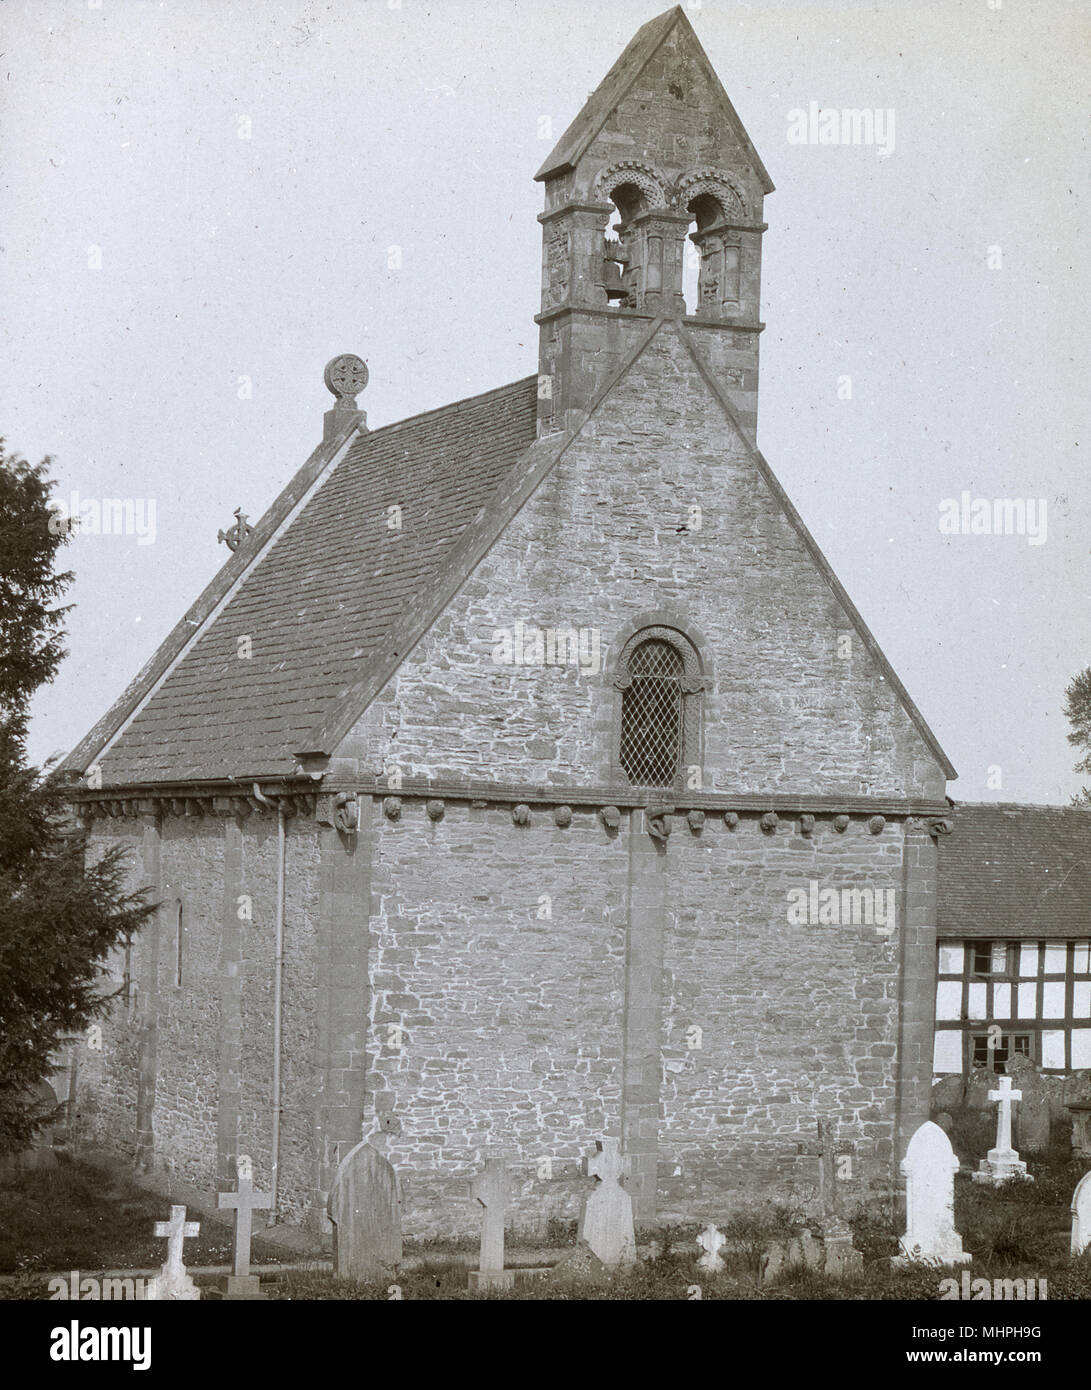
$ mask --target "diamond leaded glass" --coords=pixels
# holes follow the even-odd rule
[[[665,640],[651,638],[635,648],[629,660],[630,683],[623,693],[620,764],[634,786],[664,787],[672,785],[679,768],[682,751],[682,693],[683,659],[676,647]]]

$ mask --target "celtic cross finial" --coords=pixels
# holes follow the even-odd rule
[[[225,531],[221,529],[218,533],[218,542],[227,544],[233,553],[252,531],[253,527],[249,523],[247,517],[238,506],[233,513],[236,519],[235,524]]]

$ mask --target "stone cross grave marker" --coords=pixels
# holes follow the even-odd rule
[[[988,1091],[988,1100],[998,1102],[996,1146],[988,1152],[987,1157],[979,1162],[978,1171],[973,1174],[973,1181],[996,1186],[1016,1176],[1027,1177],[1026,1164],[1020,1160],[1011,1143],[1011,1102],[1022,1099],[1022,1090],[1012,1090],[1011,1076],[1001,1075],[998,1083],[999,1089]]]
[[[364,1140],[349,1152],[339,1165],[330,1190],[327,1211],[334,1228],[334,1269],[337,1277],[365,1281],[380,1278],[401,1264],[402,1256],[401,1207],[399,1186],[394,1168],[369,1140]]]
[[[969,1263],[972,1257],[964,1251],[953,1218],[954,1176],[960,1167],[945,1131],[929,1120],[915,1132],[908,1146],[906,1156],[901,1163],[902,1174],[906,1177],[907,1229],[900,1242],[901,1253],[894,1258],[894,1263],[906,1263],[915,1260],[949,1264]]]
[[[156,1222],[154,1228],[155,1237],[168,1239],[167,1259],[161,1267],[160,1274],[151,1280],[146,1295],[147,1299],[158,1301],[192,1301],[200,1299],[200,1292],[183,1265],[183,1239],[199,1235],[201,1225],[197,1222],[186,1222],[186,1206],[172,1205],[170,1221]]]
[[[1091,1170],[1081,1178],[1074,1192],[1071,1205],[1072,1218],[1071,1253],[1074,1257],[1081,1255],[1091,1247]]]
[[[252,1230],[252,1214],[254,1210],[269,1210],[272,1205],[272,1194],[254,1192],[250,1165],[240,1161],[237,1192],[219,1192],[217,1202],[219,1209],[234,1210],[235,1243],[233,1273],[228,1277],[218,1295],[223,1299],[249,1299],[262,1298],[259,1276],[250,1274],[250,1262]]]
[[[724,1263],[719,1254],[720,1249],[726,1244],[726,1238],[711,1221],[706,1227],[696,1238],[697,1243],[705,1253],[700,1256],[697,1261],[697,1266],[710,1273],[719,1273],[725,1268]]]
[[[621,1178],[630,1174],[630,1159],[620,1153],[620,1140],[609,1137],[597,1142],[597,1154],[583,1160],[585,1174],[598,1180],[594,1189],[587,1194],[579,1223],[578,1238],[586,1241],[595,1255],[608,1267],[629,1266],[637,1261],[631,1197],[621,1185]]]
[[[470,1183],[470,1195],[483,1206],[479,1269],[469,1273],[469,1285],[470,1289],[495,1287],[510,1288],[514,1286],[514,1270],[504,1271],[504,1230],[506,1209],[514,1190],[503,1156],[487,1160],[485,1171]]]

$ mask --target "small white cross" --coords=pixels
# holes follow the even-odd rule
[[[697,1243],[705,1252],[697,1261],[697,1266],[711,1273],[721,1272],[724,1268],[724,1263],[719,1254],[720,1249],[726,1244],[726,1238],[713,1223],[709,1223],[707,1227],[696,1237]]]
[[[1010,1076],[1004,1075],[999,1078],[999,1089],[988,1092],[988,1099],[999,1103],[996,1150],[1006,1152],[1011,1151],[1011,1103],[1022,1099],[1022,1091],[1013,1089]]]
[[[156,1237],[168,1239],[167,1267],[172,1270],[183,1270],[182,1256],[184,1239],[198,1236],[200,1231],[200,1223],[185,1221],[186,1207],[171,1205],[171,1219],[167,1222],[155,1222],[154,1233]]]

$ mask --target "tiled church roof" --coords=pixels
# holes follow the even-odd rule
[[[536,376],[360,436],[301,510],[261,554],[256,547],[272,535],[269,513],[220,573],[229,580],[245,575],[222,609],[187,651],[176,631],[102,724],[70,756],[65,766],[80,773],[142,696],[141,681],[163,669],[172,643],[185,653],[113,744],[97,760],[106,786],[250,776],[290,776],[312,730],[341,702],[413,598],[437,571],[463,531],[487,504],[515,462],[536,439]],[[201,600],[204,619],[219,600],[212,585]],[[390,529],[387,508],[401,507],[401,530]],[[261,557],[248,575],[238,559],[245,552]],[[251,657],[239,658],[238,639],[250,637]],[[312,480],[297,477],[293,502]],[[285,495],[271,508],[286,519]]]
[[[941,937],[991,938],[1024,936],[1040,938],[1091,937],[1091,809],[1009,804],[960,805],[953,814],[954,832],[939,839],[938,932]]]

